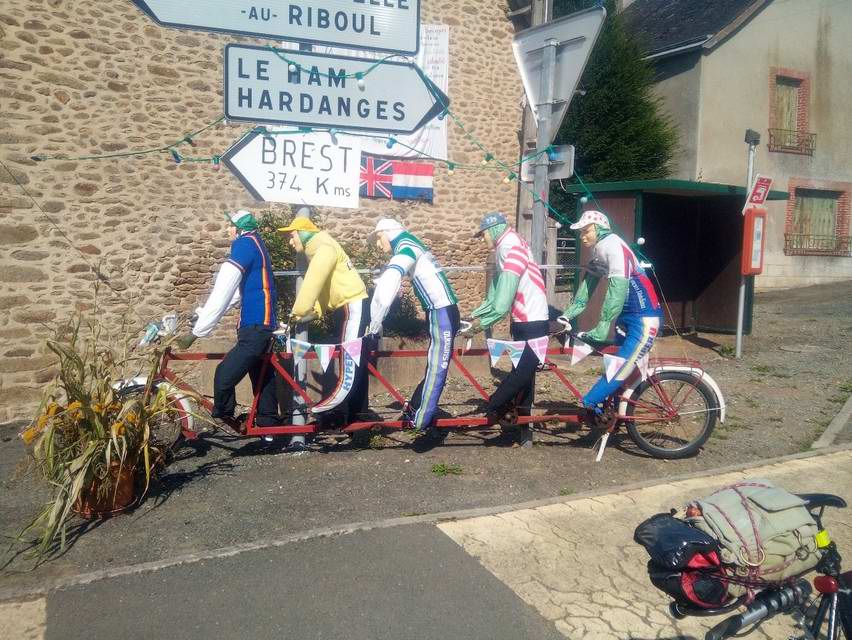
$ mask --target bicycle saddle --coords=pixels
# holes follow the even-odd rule
[[[824,507],[846,508],[848,503],[842,498],[833,494],[815,493],[806,493],[802,494],[795,494],[800,498],[806,502],[806,508],[810,509]]]

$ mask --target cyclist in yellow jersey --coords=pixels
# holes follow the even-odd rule
[[[302,285],[297,294],[290,316],[291,322],[300,323],[306,322],[332,312],[339,343],[347,342],[364,336],[369,325],[369,303],[367,291],[364,283],[345,251],[327,232],[320,230],[308,217],[295,217],[290,224],[278,231],[290,234],[290,244],[296,251],[305,255],[309,263]],[[345,380],[344,367],[347,362],[341,354],[339,361],[341,366],[338,387],[331,395],[312,410],[316,414],[343,405],[343,416],[346,423],[356,421],[366,412],[368,405],[368,379],[365,359],[357,366],[351,388],[347,389],[342,386]],[[370,345],[365,344],[363,350],[368,353]]]

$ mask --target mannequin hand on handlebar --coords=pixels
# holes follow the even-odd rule
[[[475,318],[468,324],[470,325],[465,327],[459,332],[459,336],[465,337],[469,338],[485,330],[481,327],[481,322],[479,318]]]
[[[190,348],[197,338],[198,337],[191,333],[189,333],[178,336],[175,340],[174,343],[177,348],[181,350],[185,350]]]
[[[318,318],[317,314],[313,312],[310,312],[302,316],[294,315],[291,314],[290,319],[291,324],[303,324],[312,322]]]

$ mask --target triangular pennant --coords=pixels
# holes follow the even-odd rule
[[[637,367],[640,373],[641,377],[643,381],[647,379],[648,375],[649,363],[649,357],[647,353],[641,358],[637,361]]]
[[[624,358],[608,354],[604,354],[604,363],[607,381],[612,381],[624,364],[626,362]]]
[[[541,364],[544,364],[547,356],[547,349],[549,341],[549,336],[543,336],[541,337],[532,339],[527,341],[527,343],[533,351]]]
[[[491,367],[495,367],[501,357],[506,350],[506,342],[499,340],[489,338],[486,341],[488,347],[490,359]]]
[[[574,366],[595,350],[592,347],[578,339],[575,339],[571,355],[571,365]]]
[[[357,366],[360,366],[360,362],[362,350],[362,337],[357,339],[342,343],[341,346],[345,353],[351,357]]]
[[[517,342],[512,342],[508,343],[507,347],[513,367],[517,367],[518,364],[527,345],[526,341],[519,341]]]
[[[310,343],[290,338],[288,348],[293,355],[294,361],[294,365],[298,367],[304,358],[306,354],[310,350],[312,346]]]
[[[329,365],[337,345],[331,344],[314,344],[313,347],[318,356],[323,371],[327,371]]]

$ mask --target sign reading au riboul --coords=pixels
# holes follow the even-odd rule
[[[260,3],[247,0],[132,0],[132,2],[159,24],[171,27],[238,34],[257,37],[408,54],[416,54],[419,44],[420,12],[420,0],[266,0]]]
[[[222,160],[227,167],[242,183],[257,201],[299,203],[320,206],[358,208],[361,152],[361,139],[350,136],[333,136],[326,132],[303,133],[296,130],[279,130],[271,128],[264,132],[253,131],[241,139],[223,155]]]
[[[411,63],[384,61],[377,66],[374,60],[287,50],[280,52],[286,60],[268,48],[228,44],[225,48],[225,115],[227,120],[396,133],[412,133],[444,111],[450,100]]]

